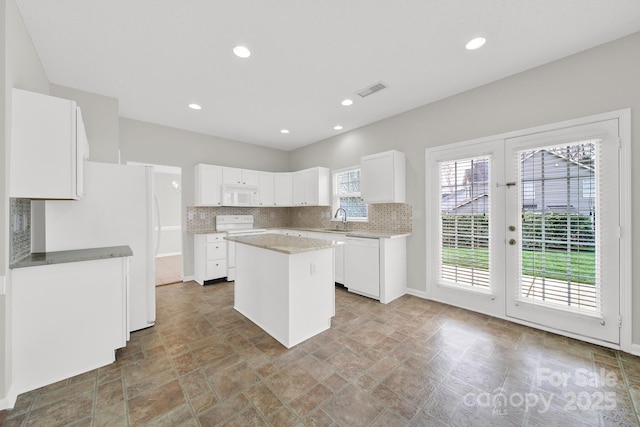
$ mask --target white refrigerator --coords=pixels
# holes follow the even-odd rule
[[[129,280],[129,296],[128,303],[130,332],[153,326],[156,318],[155,301],[155,263],[153,223],[153,197],[154,191],[153,168],[146,166],[129,166],[104,163],[86,162],[84,172],[84,185],[85,197],[76,201],[45,201],[45,239],[46,251],[55,251],[124,245],[129,245],[134,253],[130,263]]]

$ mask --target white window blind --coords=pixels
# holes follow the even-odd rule
[[[600,313],[600,279],[598,233],[598,149],[600,140],[586,140],[532,151],[521,151],[517,159],[519,168],[521,204],[520,261],[521,265],[520,298],[530,301],[570,309]],[[531,198],[531,187],[535,196]]]
[[[439,162],[440,188],[440,283],[471,288],[482,291],[491,291],[490,252],[491,217],[490,212],[490,161],[488,157],[478,157],[476,158]]]

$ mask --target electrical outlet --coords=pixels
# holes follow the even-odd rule
[[[310,263],[310,274],[311,276],[315,276],[316,274],[316,265],[314,263]]]
[[[202,212],[200,214],[200,219],[203,220],[204,220],[206,215],[204,214],[206,213]]]
[[[193,212],[189,212],[188,215],[188,220],[193,220],[194,218],[194,214]]]

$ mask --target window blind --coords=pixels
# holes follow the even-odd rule
[[[447,284],[472,288],[482,291],[491,291],[490,252],[491,217],[490,212],[490,161],[488,157],[439,162],[440,189],[440,281]]]
[[[600,313],[600,280],[598,232],[599,190],[597,169],[600,140],[592,139],[530,151],[523,151],[517,156],[521,205],[520,248],[520,298],[545,304],[596,313]]]

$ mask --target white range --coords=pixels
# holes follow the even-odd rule
[[[236,236],[262,234],[266,234],[266,229],[262,228],[254,228],[254,219],[253,215],[218,215],[216,218],[216,231],[221,232],[225,232],[230,236]],[[236,274],[236,265],[235,261],[236,255],[236,243],[228,240],[227,245],[227,280],[230,281],[235,280]]]

